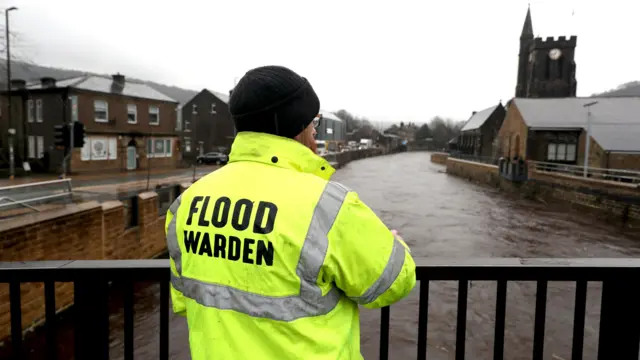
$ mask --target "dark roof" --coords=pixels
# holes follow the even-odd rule
[[[388,138],[403,139],[401,136],[395,134],[384,133],[381,135]]]
[[[180,89],[172,92],[180,98],[178,99],[181,108],[185,104],[192,100],[195,96],[203,92],[207,92],[215,96],[219,99],[226,104],[228,104],[229,96],[215,91],[210,90],[205,88],[199,92],[188,90],[181,89],[173,87],[175,89]]]
[[[177,102],[176,100],[164,94],[144,83],[136,82],[125,80],[123,88],[116,91],[113,85],[113,78],[95,75],[83,75],[69,79],[61,80],[56,82],[56,87],[61,88],[66,88],[66,87],[103,93],[120,95],[146,99],[170,102]],[[33,90],[42,89],[42,84],[39,82],[27,84],[27,89]]]
[[[583,105],[596,101],[598,103],[590,107],[591,113],[591,135],[605,151],[640,151],[640,101],[640,97],[587,97],[585,98],[557,98],[541,99],[515,98],[514,102],[528,127],[537,128],[555,128],[562,129],[578,128],[587,129],[587,109]]]
[[[474,113],[471,117],[463,126],[461,130],[462,132],[466,131],[475,130],[481,127],[491,115],[502,104],[499,104]]]
[[[38,80],[43,77],[52,77],[59,81],[86,75],[107,76],[84,71],[66,69],[43,66],[14,60],[11,64],[12,66],[12,78],[17,79],[34,80]],[[150,81],[145,81],[128,77],[127,81],[131,80],[139,83],[143,83],[164,94],[182,105],[192,99],[199,91],[158,83]],[[215,91],[211,91],[224,102],[228,102],[228,95]],[[0,58],[0,68],[6,68],[6,61]]]
[[[320,110],[320,114],[322,114],[323,119],[327,119],[336,122],[343,122],[343,120],[336,116],[335,113],[321,109]]]

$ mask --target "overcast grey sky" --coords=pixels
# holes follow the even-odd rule
[[[534,32],[541,37],[578,34],[577,59],[578,96],[586,96],[615,87],[624,82],[640,79],[640,51],[638,45],[638,19],[640,0],[589,1],[559,0],[412,1],[338,0],[311,1],[301,0],[184,0],[180,1],[122,0],[0,0],[0,7],[18,6],[19,10],[11,13],[11,28],[18,33],[15,55],[40,64],[105,73],[121,72],[126,75],[198,90],[204,87],[223,92],[232,88],[235,79],[252,67],[269,64],[286,65],[309,79],[321,98],[322,107],[329,110],[345,109],[376,121],[407,121],[424,122],[437,115],[463,120],[473,112],[512,98],[515,92],[519,38],[527,8],[531,4]]]

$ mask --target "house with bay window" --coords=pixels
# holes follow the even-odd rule
[[[27,141],[26,152],[29,159],[36,160],[47,157],[41,168],[51,172],[59,172],[66,154],[54,146],[53,129],[55,125],[73,122],[82,122],[85,128],[84,147],[73,150],[71,156],[67,156],[68,168],[72,173],[132,171],[153,168],[177,168],[181,157],[176,129],[177,101],[143,83],[127,81],[124,75],[116,74],[109,77],[88,75],[62,80],[46,78],[37,83],[27,84],[19,93],[24,100]]]
[[[507,106],[507,113],[498,135],[498,146],[501,156],[512,158],[516,157],[534,161],[572,165],[584,165],[586,159],[588,166],[596,168],[613,169],[640,170],[640,97],[600,97],[574,98],[513,98]],[[588,138],[590,142],[589,155],[585,154],[587,150],[586,143]]]

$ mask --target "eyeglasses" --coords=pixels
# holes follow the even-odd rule
[[[322,118],[322,114],[317,114],[312,121],[313,127],[316,128],[318,127]]]

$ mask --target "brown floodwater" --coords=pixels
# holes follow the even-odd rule
[[[640,243],[637,234],[626,233],[621,227],[594,221],[580,214],[549,208],[541,204],[511,196],[446,174],[443,167],[431,163],[429,153],[415,152],[367,159],[351,163],[336,173],[334,180],[341,182],[358,192],[361,198],[392,228],[398,229],[411,247],[416,261],[427,261],[431,258],[505,257],[636,257],[640,252]],[[508,286],[505,334],[505,359],[531,359],[535,298],[535,282],[511,282]],[[453,359],[455,352],[457,286],[456,282],[431,282],[430,289],[428,336],[428,358],[433,359]],[[491,282],[472,282],[468,292],[468,299],[466,354],[468,359],[492,359],[496,284]],[[575,286],[571,283],[550,282],[548,292],[544,359],[570,359]],[[158,359],[159,286],[139,284],[136,293],[135,318],[135,359]],[[416,359],[419,283],[409,297],[391,308],[390,341],[390,359]],[[584,353],[586,359],[596,359],[598,337],[600,296],[600,284],[590,283],[588,287]],[[362,334],[362,353],[366,359],[378,359],[380,310],[363,310],[361,314]],[[123,319],[120,293],[116,288],[111,295],[111,359],[121,359],[123,348]],[[171,314],[170,323],[170,359],[189,359],[187,321]],[[60,358],[70,358],[72,331],[70,325],[63,325],[60,349],[66,349]],[[40,341],[29,341],[30,358],[39,359],[43,352]]]

